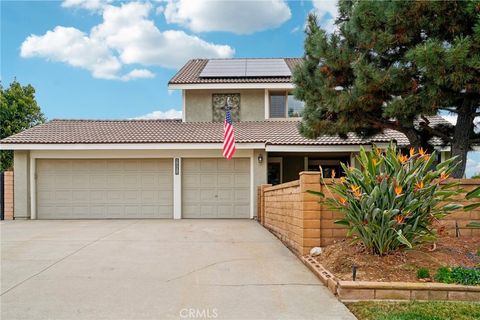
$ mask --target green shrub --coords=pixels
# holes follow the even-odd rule
[[[468,285],[480,285],[480,269],[476,268],[456,267],[450,268],[442,267],[438,269],[436,274],[434,278],[436,282],[449,283],[454,283]]]
[[[456,267],[452,269],[452,279],[453,277],[455,283],[457,283],[467,285],[480,285],[480,269],[474,268]]]
[[[428,269],[426,268],[421,268],[417,270],[417,278],[419,279],[423,279],[430,278],[430,274]]]
[[[440,183],[446,180],[455,167],[456,159],[451,158],[435,166],[433,161],[436,157],[435,153],[429,154],[420,149],[416,152],[412,148],[409,155],[402,155],[392,143],[384,154],[375,145],[372,152],[367,152],[362,148],[357,159],[363,169],[342,166],[346,176],[334,182],[330,188],[325,186],[331,197],[327,197],[319,192],[311,192],[324,198],[324,202],[334,210],[338,210],[344,214],[344,218],[335,222],[349,227],[349,235],[354,235],[356,241],[360,241],[374,254],[384,255],[404,247],[412,247],[435,239],[437,233],[432,223],[445,216],[451,211],[463,207],[458,204],[444,204],[453,196],[458,194],[456,183]]]
[[[434,280],[438,282],[447,283],[454,283],[452,276],[451,268],[444,267],[440,267],[434,277]]]

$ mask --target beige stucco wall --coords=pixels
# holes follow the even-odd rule
[[[256,121],[265,119],[265,92],[263,89],[239,90],[229,89],[227,90],[185,90],[185,121],[190,122],[212,122],[212,94],[231,93],[240,93],[240,121]]]
[[[30,169],[29,158],[29,151],[15,151],[14,154],[14,215],[15,219],[25,219],[30,217],[30,192],[29,173]]]
[[[253,195],[254,203],[253,201],[254,207],[257,208],[258,202],[258,198],[256,190],[258,186],[267,183],[267,156],[265,150],[254,149],[253,161],[254,165],[253,171],[254,197]],[[258,162],[258,157],[261,154],[263,158],[262,164]],[[254,215],[258,215],[258,211],[255,209],[254,211]]]

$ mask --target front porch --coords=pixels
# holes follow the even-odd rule
[[[343,175],[342,163],[348,166],[355,165],[355,157],[358,152],[267,152],[267,183],[273,185],[284,183],[297,180],[300,172],[306,171],[313,172],[319,172],[322,167],[324,177],[331,177],[333,172],[338,177]]]

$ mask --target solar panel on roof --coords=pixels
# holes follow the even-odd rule
[[[209,60],[208,62],[200,74],[200,77],[245,77],[245,59],[236,59],[234,60]]]
[[[246,62],[246,77],[255,77],[268,76],[266,77],[275,76],[291,76],[291,72],[289,68],[283,59],[248,59]]]
[[[205,67],[200,73],[200,77],[213,77],[218,78],[241,77],[277,77],[275,76],[286,77],[291,76],[291,71],[283,59],[233,59],[229,60],[209,60]]]

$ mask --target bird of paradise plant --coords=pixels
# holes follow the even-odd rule
[[[451,158],[438,164],[434,165],[435,153],[429,154],[424,149],[410,149],[408,155],[403,155],[392,143],[385,152],[381,152],[375,145],[370,153],[362,148],[357,158],[360,168],[347,167],[342,164],[345,177],[334,181],[329,187],[321,177],[322,181],[330,195],[326,198],[323,193],[311,192],[322,197],[321,202],[325,202],[330,207],[343,213],[345,217],[335,222],[344,225],[349,229],[349,235],[354,235],[354,241],[360,241],[374,254],[384,255],[406,247],[413,247],[428,241],[433,241],[436,236],[434,222],[462,206],[451,202],[453,196],[458,195],[460,191],[456,183],[446,181],[456,165],[456,158]]]

